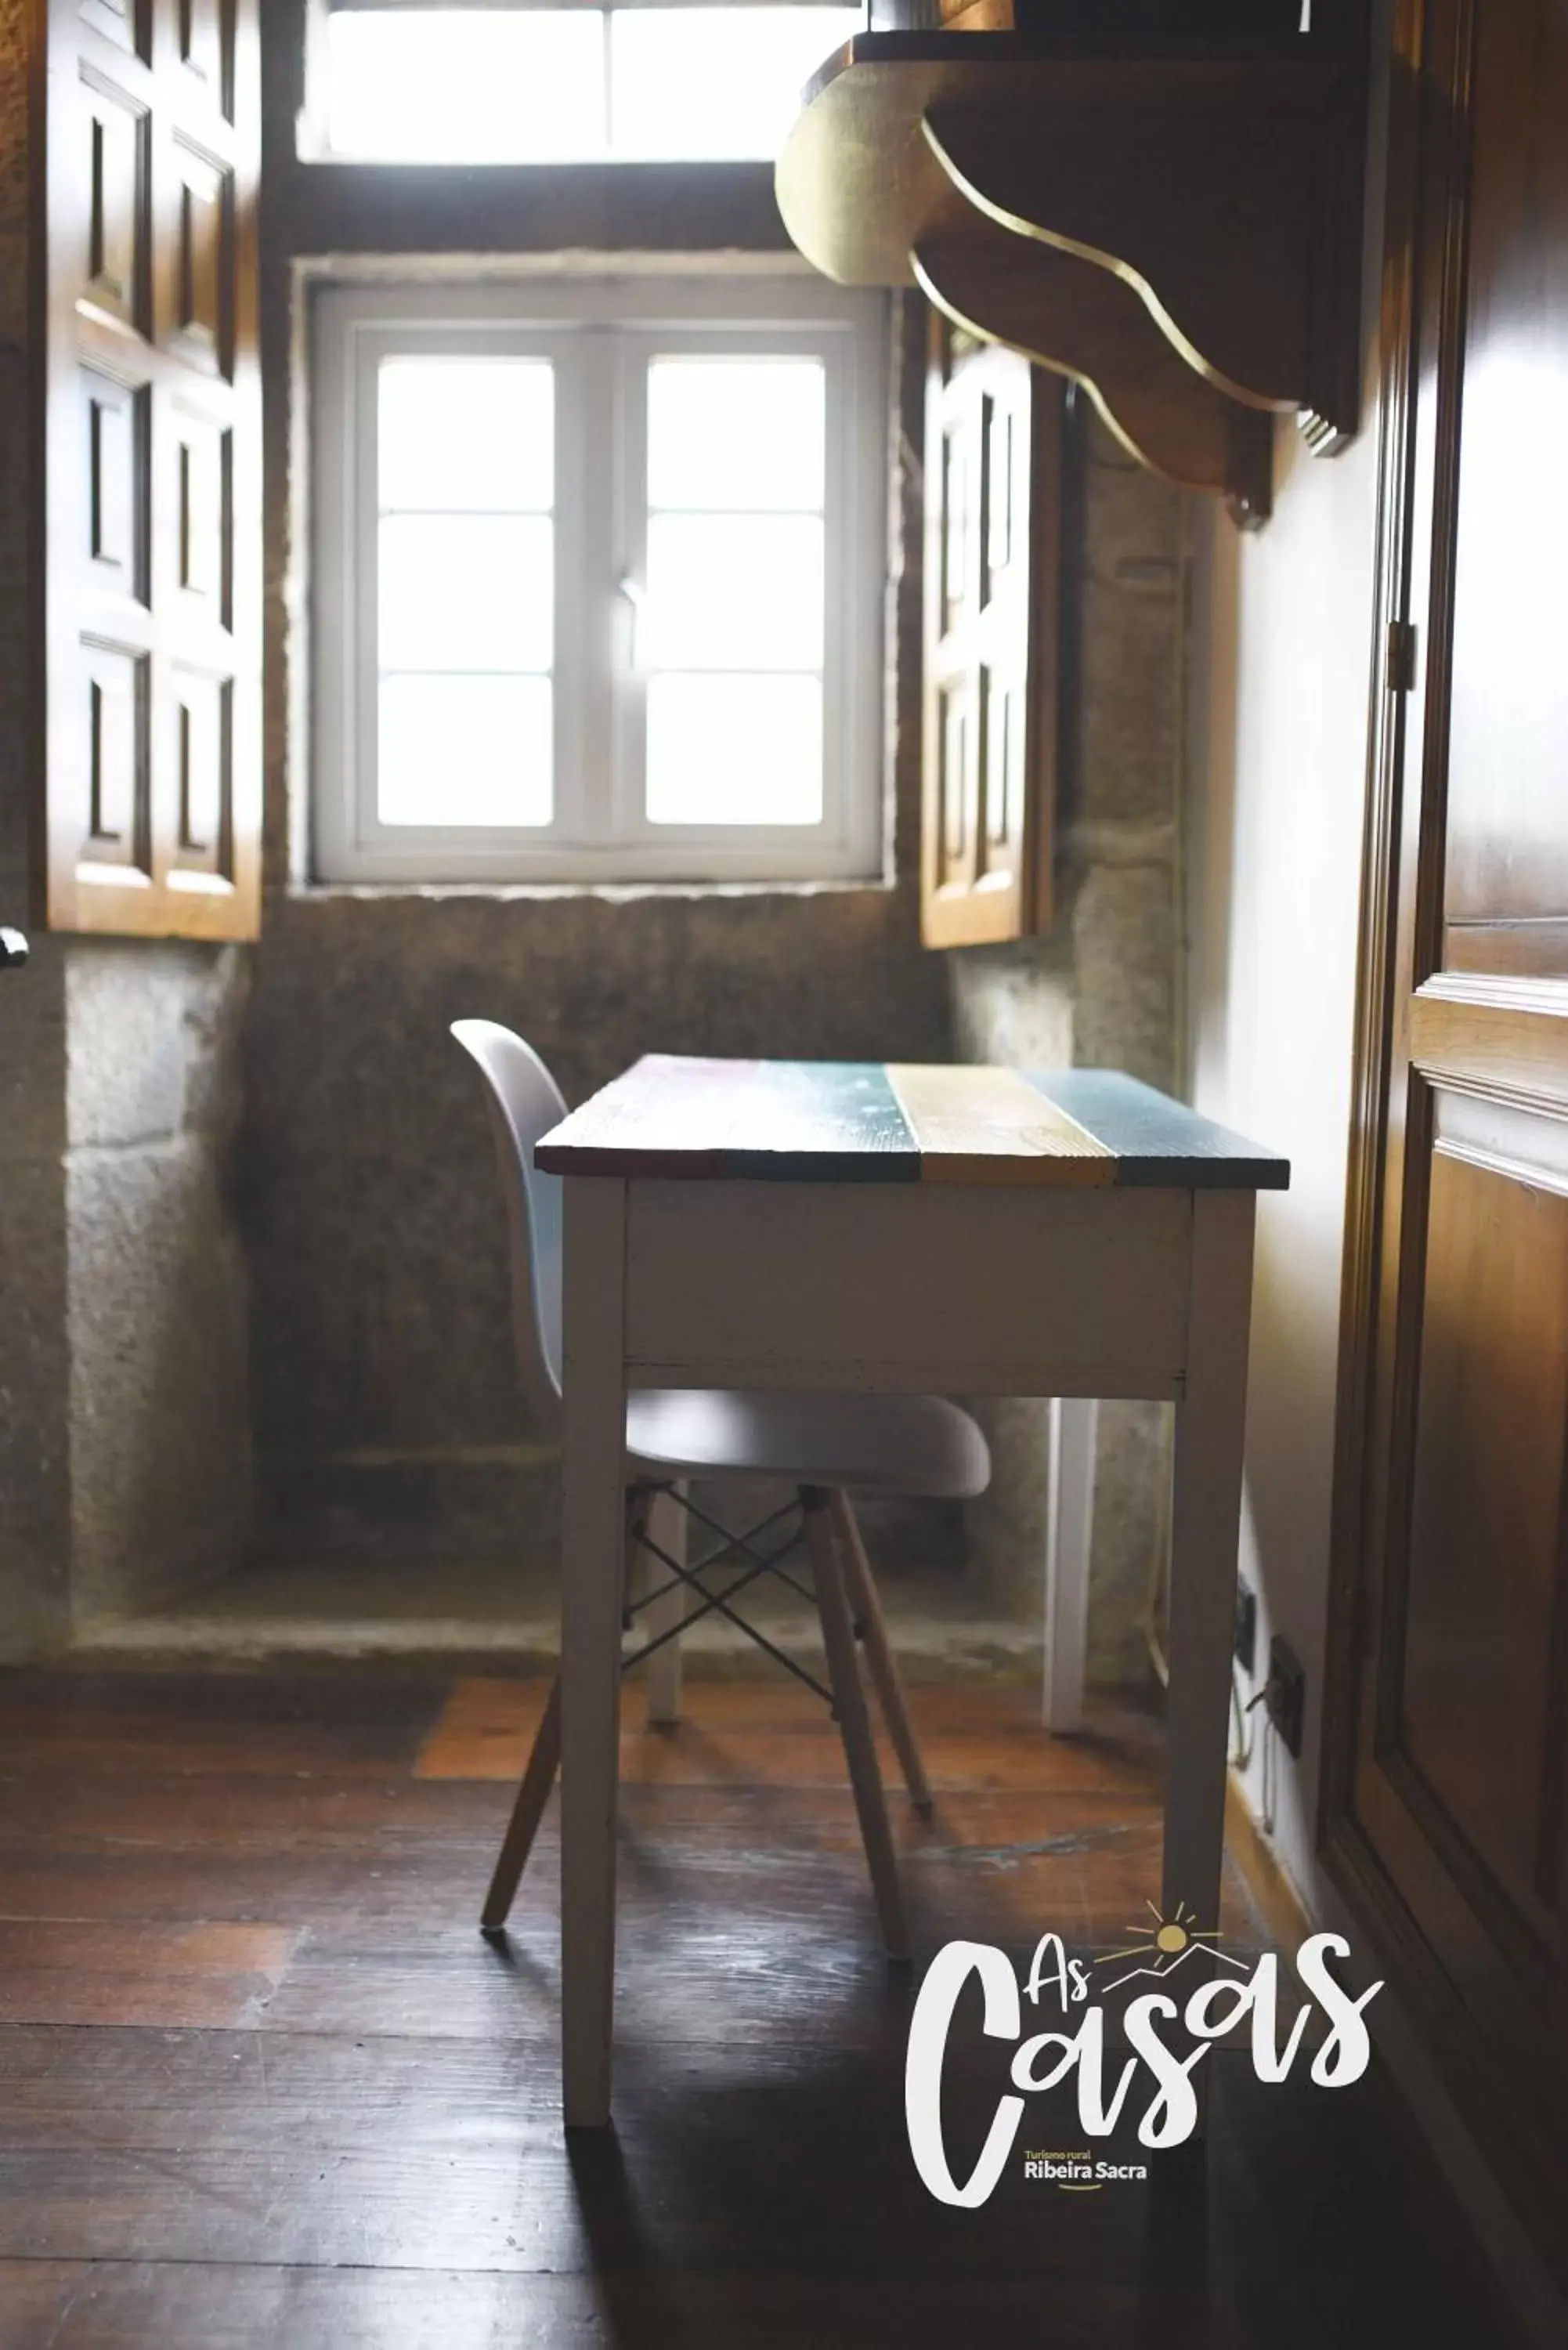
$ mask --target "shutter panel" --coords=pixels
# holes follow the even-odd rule
[[[51,929],[128,934],[248,938],[258,931],[261,795],[260,431],[255,234],[260,92],[254,0],[49,0],[45,496],[46,662],[42,910]]]
[[[1052,913],[1052,860],[1057,757],[1063,394],[1060,380],[1010,350],[971,343],[933,313],[927,396],[922,858],[922,937],[930,948],[1010,941],[1047,927]]]

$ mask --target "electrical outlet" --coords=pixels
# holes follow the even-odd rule
[[[1239,1577],[1237,1582],[1233,1649],[1234,1658],[1250,1678],[1255,1673],[1257,1632],[1257,1601],[1255,1594],[1244,1579]]]
[[[1265,1700],[1267,1714],[1292,1756],[1299,1759],[1303,1749],[1305,1695],[1305,1670],[1289,1644],[1277,1634],[1271,1640],[1269,1668]]]

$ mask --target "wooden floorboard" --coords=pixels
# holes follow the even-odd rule
[[[810,1692],[781,1677],[774,1683],[700,1685],[696,1716],[671,1735],[646,1730],[637,1698],[628,1699],[621,1745],[623,1783],[810,1788],[841,1786],[846,1779],[843,1749],[827,1708]],[[1005,1684],[987,1692],[978,1715],[973,1691],[916,1687],[908,1695],[932,1790],[951,1793],[1103,1790],[1147,1798],[1153,1753],[1147,1725],[1130,1716],[1121,1735],[1053,1742],[1042,1734],[1035,1690]],[[421,1747],[415,1773],[426,1780],[501,1781],[514,1785],[525,1762],[544,1702],[541,1684],[477,1679],[458,1685]],[[897,1785],[898,1765],[889,1742],[878,1738],[884,1779]]]
[[[552,1804],[504,1946],[481,1939],[474,1918],[540,1691],[514,1682],[320,1675],[191,1678],[54,1673],[0,1679],[0,2350],[416,2350],[507,2345],[695,2350],[965,2350],[981,2343],[1187,2350],[1362,2350],[1400,2340],[1481,2350],[1511,2341],[1456,2215],[1377,2074],[1347,2092],[1259,2088],[1241,2051],[1216,2054],[1213,2131],[1204,2161],[1168,2158],[1147,2184],[1075,2198],[1009,2172],[983,2211],[945,2210],[919,2187],[903,2134],[901,2073],[919,1965],[954,1934],[1026,1951],[1047,1924],[1086,1950],[1145,1915],[1159,1855],[1158,1737],[1137,1716],[1107,1716],[1084,1742],[1045,1739],[1027,1690],[917,1690],[915,1710],[941,1775],[934,1821],[893,1805],[919,1963],[910,1976],[883,1963],[833,1727],[785,1684],[694,1683],[691,1722],[671,1737],[628,1723],[616,2133],[567,2147],[558,2124],[556,1812]],[[1006,2061],[972,2034],[956,2055],[946,2095],[954,2134],[979,2144]],[[1262,1947],[1259,1924],[1231,1877],[1222,1926],[1238,1954]]]
[[[488,2273],[348,2271],[160,2263],[79,2264],[14,2263],[16,2331],[5,2336],[8,2350],[123,2350],[127,2344],[199,2341],[205,2350],[256,2350],[256,2345],[332,2345],[332,2350],[666,2350],[694,2342],[735,2345],[737,2350],[969,2350],[976,2303],[972,2285],[879,2282],[872,2294],[859,2280],[811,2280],[795,2273],[662,2273],[652,2282],[634,2272],[545,2277]],[[1033,2281],[1011,2280],[988,2289],[987,2315],[1007,2340],[1038,2341],[1041,2292]],[[1106,2340],[1137,2338],[1085,2332],[1071,2320],[1051,2331],[1052,2350],[1103,2350]],[[1136,2288],[1117,2297],[1136,2324]]]

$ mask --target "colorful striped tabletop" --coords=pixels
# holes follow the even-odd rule
[[[992,1066],[701,1059],[654,1055],[644,1057],[540,1140],[536,1166],[555,1174],[847,1181],[956,1181],[1113,1187],[1284,1189],[1289,1183],[1289,1163],[1128,1076],[1111,1070],[1021,1071]]]

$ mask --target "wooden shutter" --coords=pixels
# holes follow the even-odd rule
[[[1057,741],[1062,387],[1059,379],[1009,350],[969,342],[933,313],[927,397],[922,861],[922,936],[927,946],[947,947],[1012,940],[1045,928],[1050,920]]]
[[[258,930],[260,797],[260,437],[254,207],[260,148],[256,0],[48,0],[45,527],[46,660],[42,913],[52,929],[243,939]]]

